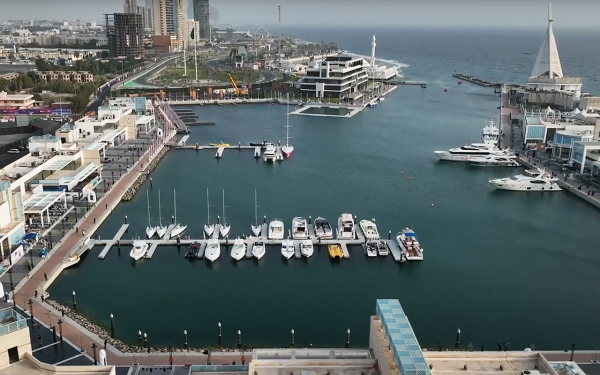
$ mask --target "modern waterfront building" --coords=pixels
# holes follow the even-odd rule
[[[568,150],[573,142],[584,140],[590,140],[597,139],[600,129],[600,121],[597,121],[595,117],[586,117],[585,111],[576,113],[572,112],[565,113],[553,110],[548,107],[546,110],[524,110],[521,130],[522,132],[523,146],[528,148],[535,147],[556,147],[556,157],[560,157],[564,153],[571,154]]]
[[[568,77],[564,75],[556,42],[553,31],[552,23],[553,23],[551,3],[548,9],[548,24],[545,38],[540,48],[531,76],[528,80],[526,87],[526,100],[528,104],[545,107],[548,105],[560,106],[571,109],[576,108],[582,95],[582,79],[575,77]]]
[[[211,35],[210,20],[210,5],[209,0],[192,0],[193,10],[193,19],[199,23],[200,27],[200,34],[199,38],[204,39],[210,39]]]
[[[123,57],[144,58],[144,43],[143,39],[144,31],[144,22],[141,14],[130,13],[105,14],[105,23],[109,49],[111,56],[116,57]]]
[[[368,65],[363,58],[355,57],[345,55],[329,56],[307,69],[306,76],[299,81],[301,91],[303,96],[322,98],[331,97],[349,101],[357,99],[361,96],[360,90],[364,88],[368,81],[367,67]]]
[[[388,67],[384,65],[377,65],[376,60],[375,54],[376,48],[376,38],[374,34],[372,38],[371,49],[371,55],[369,63],[366,69],[367,71],[369,81],[370,80],[388,80],[393,78],[399,75],[398,67],[394,66]]]
[[[7,108],[16,109],[26,109],[31,108],[35,105],[35,101],[32,94],[9,94],[6,92],[0,92],[0,109],[9,109]]]

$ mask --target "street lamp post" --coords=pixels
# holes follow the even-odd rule
[[[77,311],[76,293],[74,290],[72,293],[72,302],[74,311]]]
[[[28,303],[30,310],[30,312],[32,323],[33,326],[34,317],[33,308],[33,302],[31,298],[30,300],[29,298]]]
[[[62,327],[63,322],[62,319],[59,319],[57,323],[59,325],[59,329],[60,341],[63,342],[63,338]]]
[[[97,364],[96,349],[97,347],[96,343],[93,343],[92,345],[93,353],[94,365],[98,365]]]
[[[33,253],[32,249],[29,250],[30,260],[30,266],[32,270],[34,268]]]
[[[7,271],[9,275],[10,283],[10,285],[11,291],[15,292],[14,291],[14,285],[12,276],[12,272],[13,272],[12,268]]]

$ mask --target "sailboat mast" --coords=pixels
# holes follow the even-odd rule
[[[161,211],[160,194],[160,190],[158,190],[158,196],[159,212],[159,226],[162,227],[162,216]]]
[[[151,220],[150,213],[149,198],[149,194],[147,189],[147,201],[148,217],[148,226],[151,227]]]
[[[208,219],[207,224],[210,224],[210,211],[209,196],[209,192],[207,187],[207,221]]]
[[[256,227],[258,225],[257,216],[257,192],[255,188],[255,223]]]
[[[289,92],[287,95],[287,102],[286,119],[286,146],[289,146]]]
[[[223,191],[223,196],[222,200],[223,216],[223,223],[226,224],[225,208],[224,199],[224,188]]]
[[[175,222],[177,222],[176,205],[176,192],[174,188],[174,216]]]

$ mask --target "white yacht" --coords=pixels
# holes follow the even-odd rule
[[[263,153],[263,158],[265,162],[272,162],[276,160],[276,146],[273,144],[269,143],[265,145],[265,150]]]
[[[481,141],[486,144],[497,145],[500,139],[500,128],[496,125],[495,120],[491,119],[492,120],[486,120],[486,125],[483,127]]]
[[[156,233],[157,229],[158,228],[151,225],[150,209],[149,202],[149,194],[147,190],[147,199],[148,219],[148,225],[146,229],[146,234],[148,239],[151,239]]]
[[[257,259],[261,259],[265,254],[265,246],[264,242],[258,241],[253,244],[252,253],[253,256]]]
[[[306,239],[308,238],[307,223],[306,219],[302,217],[295,217],[292,221],[292,238],[295,239],[301,240]]]
[[[162,214],[161,209],[160,190],[158,190],[159,219],[159,224],[156,228],[156,233],[161,240],[165,235],[167,230],[167,227],[162,225]]]
[[[441,161],[468,161],[472,157],[477,157],[495,155],[504,155],[508,154],[508,150],[502,150],[491,144],[477,143],[472,143],[472,144],[458,148],[454,148],[447,151],[434,151],[434,153]]]
[[[210,238],[213,234],[215,229],[215,225],[214,224],[210,224],[210,211],[209,196],[208,187],[207,189],[207,224],[204,225],[204,231],[207,237]]]
[[[364,235],[367,240],[376,240],[380,239],[380,236],[376,225],[373,221],[365,220],[361,220],[359,224],[362,231]]]
[[[218,240],[216,239],[208,239],[204,257],[208,260],[212,262],[213,262],[219,258],[220,254],[220,244]]]
[[[527,170],[522,174],[507,178],[495,179],[489,181],[490,185],[500,190],[523,191],[561,191],[561,189],[557,183],[558,179],[553,177],[542,169],[538,169],[536,170]]]
[[[367,242],[365,246],[365,249],[367,257],[377,257],[378,251],[377,243],[375,242]]]
[[[224,188],[223,191],[223,201],[222,205],[223,213],[223,222],[220,226],[219,229],[219,233],[222,238],[224,238],[228,236],[230,232],[231,227],[226,222],[225,210],[224,195]]]
[[[468,159],[469,164],[473,166],[484,167],[519,167],[520,165],[516,160],[516,155],[497,155],[476,157],[472,157]]]
[[[251,225],[251,230],[254,236],[256,237],[260,237],[262,230],[262,225],[259,225],[258,222],[257,207],[257,193],[255,188],[255,224]]]
[[[339,239],[347,240],[351,240],[355,239],[355,229],[353,215],[346,213],[339,216],[338,220],[337,237]]]
[[[315,232],[316,237],[320,239],[333,239],[333,232],[330,224],[327,220],[327,219],[321,217],[317,217],[314,222],[314,226]]]
[[[402,232],[397,233],[395,239],[400,248],[402,253],[401,256],[403,256],[409,261],[423,261],[423,249],[421,248],[416,236],[416,233],[412,229],[406,228],[401,231]]]
[[[282,221],[277,219],[273,219],[270,223],[268,229],[268,239],[273,240],[283,240],[284,236],[284,225]]]
[[[174,190],[174,214],[175,224],[170,233],[170,237],[173,238],[178,236],[182,233],[187,229],[187,226],[177,223],[176,206],[176,197],[175,188]]]
[[[386,245],[385,241],[379,240],[377,244],[377,252],[379,256],[386,256],[389,254],[389,250],[387,244]]]
[[[234,259],[238,261],[245,257],[246,253],[246,245],[243,240],[238,237],[234,242],[234,243],[231,250],[231,257]]]
[[[308,258],[312,256],[313,254],[314,249],[313,248],[313,244],[311,240],[302,240],[300,246],[301,253],[303,256]]]
[[[136,261],[144,257],[149,249],[149,245],[145,242],[141,241],[134,241],[133,246],[133,247],[130,252],[130,257],[134,259]]]
[[[294,256],[295,252],[294,244],[293,240],[292,240],[288,238],[282,241],[281,250],[281,252],[284,258],[289,259],[293,256]]]

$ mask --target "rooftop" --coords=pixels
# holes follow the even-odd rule
[[[42,363],[27,353],[24,358],[18,362],[0,370],[0,375],[45,375],[54,374],[58,375],[62,374],[81,375],[107,375],[111,374],[112,366],[55,366]]]
[[[36,193],[25,201],[23,205],[23,211],[26,213],[41,213],[53,205],[53,204],[62,199],[67,199],[64,191],[58,192],[46,192]]]
[[[529,371],[531,375],[549,374],[550,375],[558,375],[543,356],[537,353],[529,352],[475,352],[453,351],[444,351],[440,352],[425,352],[424,355],[428,364],[432,366],[432,374],[439,375],[470,375],[521,375],[521,371]]]

